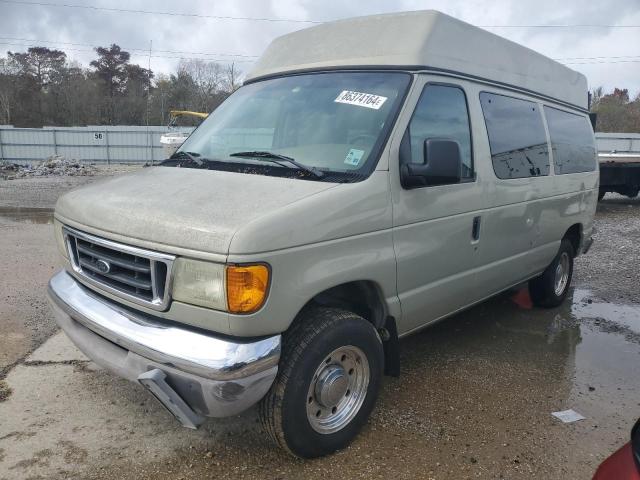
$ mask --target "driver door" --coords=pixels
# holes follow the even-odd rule
[[[390,162],[392,184],[394,245],[397,261],[397,288],[402,310],[402,318],[398,326],[401,334],[417,329],[478,300],[475,290],[476,275],[474,269],[477,265],[482,235],[482,220],[485,195],[474,164],[471,117],[468,106],[466,82],[446,83],[434,82],[430,76],[412,96],[419,95],[410,118],[399,119],[399,133],[394,139],[399,159]],[[462,162],[461,181],[449,184],[403,188],[400,181],[399,165],[401,161],[424,163],[424,141],[432,138],[449,139],[458,142]],[[405,127],[400,125],[404,119]]]

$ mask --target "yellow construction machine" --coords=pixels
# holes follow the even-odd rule
[[[168,126],[169,132],[161,136],[160,142],[163,147],[164,158],[168,158],[176,151],[189,135],[189,133],[175,130],[178,127],[177,122],[180,117],[195,117],[204,120],[208,115],[208,113],[180,110],[170,110],[170,118]]]

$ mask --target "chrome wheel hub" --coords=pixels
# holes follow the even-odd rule
[[[369,365],[365,355],[357,346],[345,346],[337,349],[330,353],[318,367],[315,372],[308,389],[307,400],[307,417],[312,428],[320,434],[329,434],[338,431],[343,428],[356,416],[362,405],[366,396],[370,375]]]
[[[349,385],[347,374],[342,366],[337,365],[333,365],[323,370],[317,381],[315,391],[315,397],[323,407],[331,407],[339,402],[341,398],[345,396]]]
[[[570,266],[570,262],[569,255],[565,252],[563,252],[560,257],[555,273],[554,286],[554,293],[558,296],[562,295],[568,283]]]

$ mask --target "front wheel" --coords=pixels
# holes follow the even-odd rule
[[[562,303],[567,296],[571,281],[573,272],[574,249],[571,243],[568,239],[563,239],[561,243],[560,248],[555,258],[543,273],[543,274],[529,281],[529,290],[532,300],[535,305],[547,308],[557,307]]]
[[[260,416],[264,429],[278,445],[297,457],[310,458],[326,455],[347,446],[366,422],[375,404],[381,379],[383,364],[383,349],[381,341],[374,327],[363,318],[351,312],[334,308],[312,308],[307,310],[285,336],[279,371],[274,383],[260,405]]]

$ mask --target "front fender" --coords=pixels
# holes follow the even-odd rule
[[[273,252],[251,255],[229,255],[229,262],[243,263],[260,261],[267,262],[271,265],[272,276],[269,296],[261,310],[250,315],[229,315],[231,335],[248,336],[268,335],[280,333],[286,330],[302,308],[316,295],[334,286],[353,281],[368,280],[379,286],[390,315],[400,319],[400,309],[396,288],[396,264],[391,228],[379,231]]]

